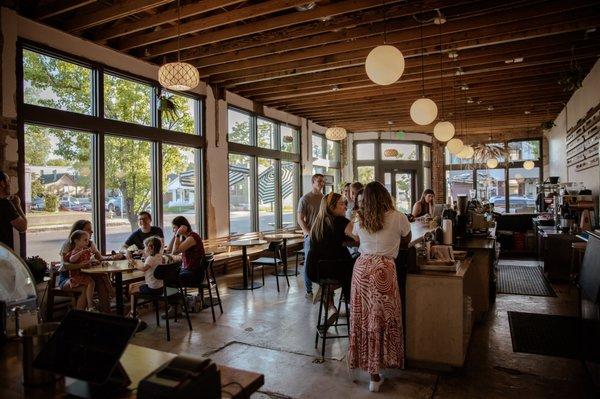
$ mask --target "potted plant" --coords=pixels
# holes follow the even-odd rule
[[[33,256],[25,259],[25,262],[29,269],[34,279],[36,284],[43,282],[47,269],[48,265],[45,260],[38,256]]]
[[[541,123],[541,129],[544,130],[549,130],[556,126],[553,120],[548,120]]]
[[[163,92],[162,94],[158,96],[158,109],[164,116],[172,121],[176,120],[178,116],[177,110],[177,106],[174,101],[174,96]]]

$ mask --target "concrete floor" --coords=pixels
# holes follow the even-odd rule
[[[172,323],[172,340],[167,343],[163,322],[160,327],[156,327],[152,311],[142,311],[142,317],[150,327],[134,336],[133,343],[165,351],[211,357],[216,362],[239,368],[262,372],[265,376],[265,385],[253,398],[350,398],[374,397],[368,390],[368,376],[362,372],[358,374],[358,382],[352,383],[346,371],[347,338],[328,341],[325,363],[316,362],[321,352],[314,348],[315,327],[318,307],[304,298],[303,280],[300,276],[290,278],[291,288],[286,288],[284,280],[281,292],[277,293],[274,276],[268,276],[265,287],[252,291],[238,291],[226,289],[229,282],[240,280],[238,275],[220,276],[219,283],[225,313],[213,324],[209,308],[192,315],[193,331],[189,332],[185,322]],[[564,286],[554,286],[559,297],[535,297],[499,294],[494,306],[484,321],[476,325],[472,335],[468,357],[464,369],[450,373],[413,369],[384,371],[386,381],[377,397],[386,398],[585,398],[594,396],[585,393],[586,379],[584,369],[579,361],[567,359],[512,352],[507,310],[575,316],[577,307],[576,291]]]

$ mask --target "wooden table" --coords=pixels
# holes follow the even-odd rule
[[[56,384],[39,388],[26,389],[22,384],[22,367],[19,355],[18,342],[12,340],[0,349],[0,371],[4,374],[0,382],[0,398],[32,398],[36,399],[59,398],[65,398],[65,387],[75,380],[68,378],[59,380]],[[123,367],[131,380],[130,389],[135,389],[141,380],[166,362],[178,355],[136,345],[129,344],[120,360]],[[217,365],[221,375],[221,385],[226,386],[222,394],[222,398],[234,398],[238,399],[247,398],[264,384],[264,375],[254,372],[234,368],[223,365]],[[136,398],[135,392],[130,392],[129,397]]]
[[[267,244],[267,241],[262,240],[258,239],[252,239],[250,240],[237,240],[231,241],[226,243],[227,246],[234,246],[242,248],[242,252],[243,284],[234,284],[228,288],[239,290],[251,290],[262,287],[262,284],[256,283],[248,284],[248,270],[247,247]]]
[[[298,272],[287,269],[288,265],[287,260],[287,239],[303,238],[303,235],[295,233],[278,233],[276,234],[272,234],[264,235],[264,238],[272,240],[282,240],[283,246],[282,260],[286,266],[288,276],[294,276],[298,275]],[[281,276],[285,276],[286,274],[285,272],[281,272],[277,275]]]
[[[116,261],[105,261],[100,263],[100,265],[89,268],[80,269],[82,273],[93,274],[113,274],[115,278],[116,306],[116,311],[117,315],[124,316],[123,288],[122,273],[125,272],[130,272],[135,270],[130,264],[128,260],[118,260]],[[142,261],[140,260],[133,260],[136,264],[141,265]]]

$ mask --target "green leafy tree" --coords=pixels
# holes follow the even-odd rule
[[[74,112],[92,114],[92,76],[91,69],[26,50],[23,57],[24,71],[24,97],[26,103],[55,108]],[[136,226],[138,212],[147,208],[151,201],[151,183],[150,142],[146,141],[126,139],[115,136],[106,136],[105,147],[105,175],[107,191],[119,192],[122,196],[124,205],[122,210],[133,230]],[[89,190],[91,186],[91,173],[83,173],[91,164],[91,135],[87,133],[51,128],[33,128],[26,135],[26,156],[31,160],[30,164],[46,165],[50,162],[64,164],[82,172],[77,175],[77,184]],[[132,81],[105,74],[104,97],[105,108],[104,113],[107,118],[147,125],[151,125],[151,105],[153,92],[151,87]],[[174,96],[174,101],[181,110],[175,118],[164,120],[163,128],[194,133],[194,121],[187,98],[180,96]],[[182,155],[181,148],[171,147],[163,153],[164,174],[182,171],[189,163]],[[46,133],[46,141],[40,140],[40,129]],[[55,140],[48,140],[52,135]]]
[[[45,194],[45,189],[40,179],[36,176],[32,176],[31,187],[31,194],[32,198],[41,197]]]
[[[39,126],[31,125],[25,125],[25,145],[27,149],[25,156],[25,162],[29,165],[46,165],[49,157],[48,149],[51,147],[51,143],[43,128]]]
[[[248,122],[236,122],[230,130],[228,134],[228,140],[232,142],[242,143],[249,144],[250,130]]]

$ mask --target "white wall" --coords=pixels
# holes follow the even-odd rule
[[[592,190],[594,195],[600,195],[600,169],[598,166],[578,172],[575,170],[575,166],[567,167],[566,148],[567,129],[577,124],[578,121],[585,116],[589,109],[594,107],[600,103],[600,60],[598,60],[583,82],[583,86],[574,93],[554,122],[556,126],[544,134],[548,138],[549,152],[549,176],[559,176],[561,182],[583,182],[587,188]]]
[[[2,58],[2,117],[16,118],[16,38],[23,38],[128,72],[132,74],[156,80],[158,66],[63,32],[53,28],[19,16],[12,10],[1,7],[1,27],[4,43]],[[209,237],[227,235],[229,231],[228,192],[228,176],[227,111],[228,103],[255,112],[257,105],[251,101],[235,94],[227,92],[225,100],[217,100],[212,88],[202,82],[193,92],[206,96],[205,135],[207,141],[206,162],[207,220]],[[312,175],[311,142],[311,131],[322,132],[326,129],[298,116],[263,106],[260,111],[267,117],[301,127],[302,159],[302,171],[303,177]],[[8,142],[6,151],[7,161],[18,161],[18,147],[16,139]]]

